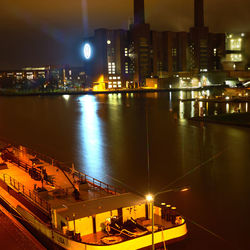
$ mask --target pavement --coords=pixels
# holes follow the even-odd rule
[[[0,249],[17,250],[44,250],[47,249],[40,244],[28,230],[24,228],[24,226],[17,221],[7,210],[0,205],[0,243]]]

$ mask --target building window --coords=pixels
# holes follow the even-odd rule
[[[177,54],[177,50],[178,49],[174,48],[172,50],[172,56],[176,56]]]
[[[240,38],[236,39],[230,39],[230,50],[239,50],[237,51],[241,50],[242,46],[242,39]]]
[[[108,64],[108,73],[111,74],[115,74],[116,72],[116,66],[114,62],[111,63],[110,61]]]
[[[125,55],[127,58],[128,54],[128,48],[123,49],[125,50]]]
[[[242,60],[242,54],[231,54],[230,57],[231,57],[231,61],[234,62],[241,62]]]
[[[214,48],[214,56],[217,56],[217,50],[218,49]]]

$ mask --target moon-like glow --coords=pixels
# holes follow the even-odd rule
[[[89,43],[86,43],[84,46],[83,51],[85,59],[87,59],[87,60],[91,58],[92,50],[92,49]]]

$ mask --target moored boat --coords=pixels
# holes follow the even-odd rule
[[[152,228],[152,205],[146,201],[145,197],[116,188],[80,172],[72,168],[68,168],[48,157],[34,152],[26,147],[5,144],[1,146],[0,169],[0,195],[20,216],[38,232],[56,244],[66,249],[84,249],[88,250],[103,249],[135,249],[142,249],[152,246],[152,231],[154,231],[154,243],[157,245],[179,241],[187,236],[187,229],[185,219],[168,206],[164,205],[159,206],[153,206],[154,224]]]

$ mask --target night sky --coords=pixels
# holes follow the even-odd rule
[[[92,34],[95,28],[128,28],[128,19],[133,16],[133,0],[1,0],[0,7],[0,69],[9,69],[18,68],[31,65],[35,66],[47,64],[60,64],[81,65],[80,46],[83,37]],[[233,32],[237,31],[242,32],[250,31],[250,20],[249,16],[250,6],[250,0],[205,0],[205,22],[209,27],[212,32]],[[146,21],[151,24],[152,29],[156,30],[187,31],[193,24],[193,0],[145,0],[146,10]]]

